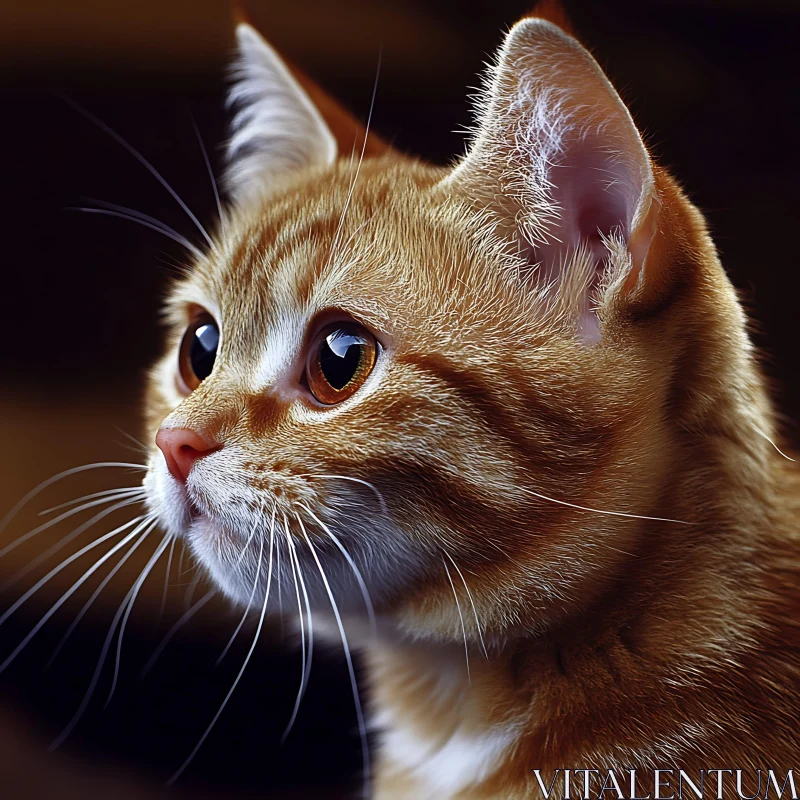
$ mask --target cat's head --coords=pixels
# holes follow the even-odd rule
[[[520,21],[508,35],[478,101],[476,129],[468,153],[452,168],[435,168],[393,152],[361,160],[361,140],[341,147],[322,114],[272,49],[250,27],[241,25],[228,182],[231,202],[212,248],[173,289],[168,305],[171,330],[166,354],[152,374],[148,403],[149,437],[153,443],[146,483],[150,505],[168,531],[185,538],[214,581],[236,601],[259,603],[279,579],[284,594],[324,611],[333,599],[344,614],[363,614],[367,592],[379,616],[412,635],[476,636],[475,614],[487,630],[501,636],[515,628],[541,628],[603,586],[644,530],[638,515],[670,514],[660,504],[669,439],[665,410],[676,362],[673,358],[687,315],[671,303],[708,247],[700,220],[667,177],[655,168],[626,108],[587,50],[553,24],[533,18]]]

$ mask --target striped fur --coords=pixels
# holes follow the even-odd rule
[[[191,427],[225,446],[195,463],[185,491],[174,485],[155,449],[146,483],[151,504],[169,530],[185,536],[219,585],[237,602],[247,602],[271,512],[281,542],[293,541],[319,623],[330,622],[329,603],[302,531],[315,542],[352,636],[366,649],[376,726],[386,729],[374,791],[379,798],[537,798],[533,768],[800,768],[798,696],[800,685],[798,474],[776,451],[773,415],[746,331],[744,316],[700,215],[670,176],[651,162],[616,95],[608,97],[602,121],[580,101],[559,113],[592,136],[612,135],[610,169],[624,169],[615,202],[625,213],[592,248],[561,249],[549,233],[545,204],[563,227],[577,199],[554,200],[559,173],[542,162],[536,196],[529,201],[531,159],[517,126],[501,124],[502,102],[483,117],[471,154],[452,172],[391,152],[373,159],[303,164],[259,200],[229,208],[211,252],[173,290],[167,310],[173,331],[164,360],[153,370],[147,407],[150,432],[163,425]],[[303,354],[315,324],[331,315],[354,317],[374,332],[384,349],[363,389],[338,406],[323,411],[310,405],[301,381]],[[185,398],[174,388],[178,342],[196,305],[212,313],[223,335],[214,372]],[[554,67],[575,57],[577,82],[597,79],[589,55],[551,25],[527,21],[510,34],[495,74],[507,84],[526,61],[519,48],[539,36],[554,53]],[[377,632],[365,631],[362,586],[320,522],[341,540],[357,565],[376,608]],[[559,269],[545,281],[530,261],[545,252]],[[599,82],[561,93],[564,104],[588,91],[614,91]],[[274,578],[292,586],[291,561],[285,551]],[[516,98],[513,124],[533,124]],[[598,336],[583,336],[585,315],[592,315]],[[186,496],[203,515],[192,522]],[[557,80],[542,69],[528,79]]]

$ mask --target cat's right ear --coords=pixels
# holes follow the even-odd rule
[[[560,299],[573,317],[581,338],[593,343],[602,337],[602,307],[613,297],[637,292],[647,271],[644,267],[658,225],[659,203],[650,157],[628,111],[594,59],[573,37],[542,17],[523,18],[508,34],[478,102],[478,124],[468,153],[442,184],[460,192],[488,213],[500,235],[508,238],[518,247],[524,282],[541,295]]]
[[[308,167],[330,165],[337,157],[337,140],[320,111],[289,66],[249,23],[240,23],[236,29],[238,56],[233,69],[234,80],[229,93],[228,102],[234,112],[231,125],[232,133],[227,149],[228,167],[226,177],[227,188],[236,205],[251,204],[266,196],[274,185],[293,173]]]

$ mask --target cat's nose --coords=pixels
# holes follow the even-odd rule
[[[192,429],[186,428],[163,428],[158,431],[155,441],[162,452],[169,472],[178,482],[185,483],[188,478],[192,466],[196,460],[221,448],[221,444],[208,440]]]

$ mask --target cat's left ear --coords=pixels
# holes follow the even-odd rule
[[[238,58],[234,65],[234,81],[227,100],[235,112],[231,122],[232,134],[227,149],[228,170],[226,176],[227,188],[236,203],[241,204],[257,200],[268,193],[271,185],[294,172],[310,166],[333,164],[337,155],[336,141],[319,112],[282,60],[253,27],[246,23],[237,25]]]
[[[634,287],[641,276],[656,227],[659,207],[649,155],[625,105],[590,54],[578,42],[555,25],[537,17],[520,21],[508,34],[479,102],[477,131],[467,156],[444,181],[447,187],[460,190],[495,218],[500,233],[515,240],[527,266],[524,279],[546,294],[582,293],[575,303],[579,331],[586,340],[598,340],[602,331],[596,309],[598,292]]]
[[[373,133],[368,134],[360,123],[300,70],[282,58],[249,22],[241,22],[236,29],[238,56],[234,65],[234,82],[229,93],[229,105],[233,108],[232,135],[227,148],[228,168],[226,178],[227,187],[235,202],[242,204],[263,198],[276,183],[306,167],[331,165],[340,149],[344,152],[363,147],[366,155],[379,155],[391,149]]]

